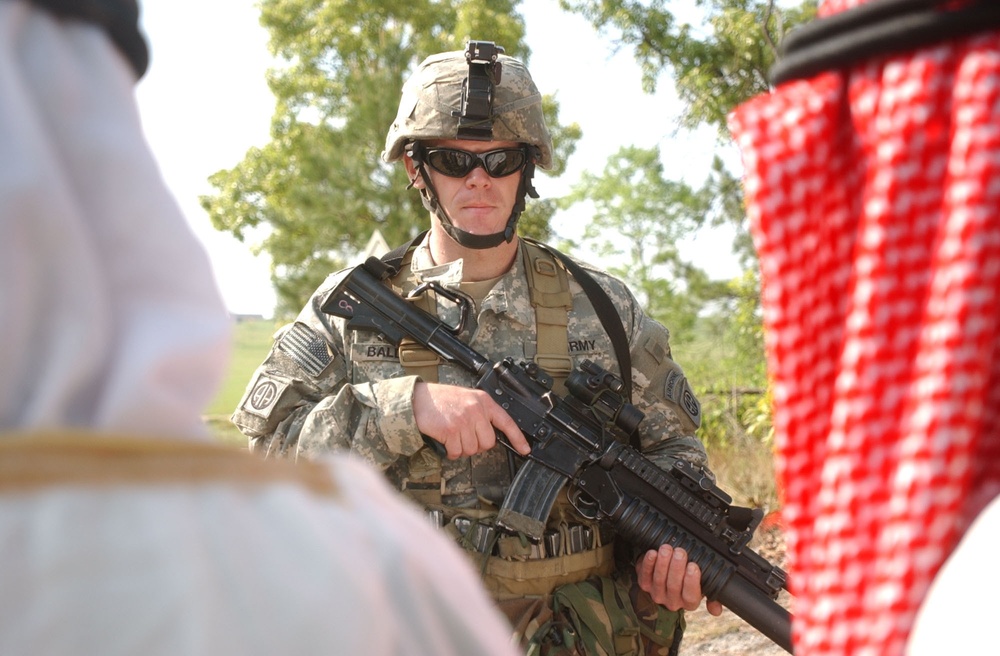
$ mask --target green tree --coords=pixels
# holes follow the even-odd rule
[[[691,130],[705,124],[717,130],[721,147],[729,147],[726,117],[739,104],[769,90],[768,73],[774,63],[782,37],[790,29],[812,18],[816,13],[817,0],[807,0],[797,5],[775,0],[698,0],[694,3],[668,0],[559,0],[560,7],[585,17],[593,26],[617,44],[630,48],[642,72],[643,90],[653,92],[664,75],[670,76],[683,105],[680,125]],[[739,179],[716,157],[706,188],[713,198],[713,210],[702,222],[714,225],[730,224],[737,231],[733,248],[744,267],[755,268],[756,259],[745,215]]]
[[[696,192],[681,183],[662,180],[635,188],[634,170],[655,174],[655,164],[647,159],[651,151],[631,151],[631,163],[623,167],[623,151],[610,159],[602,179],[589,177],[591,188],[575,190],[573,201],[591,200],[599,210],[594,220],[633,236],[658,235],[641,252],[635,249],[619,269],[644,278],[649,275],[647,262],[670,262],[671,267],[655,272],[656,281],[636,280],[640,289],[661,289],[661,293],[647,296],[652,313],[671,312],[665,322],[678,333],[693,326],[704,339],[699,357],[684,364],[706,395],[721,388],[763,388],[766,384],[757,261],[744,208],[740,179],[717,155],[702,187]],[[726,117],[738,104],[769,90],[768,73],[775,60],[781,38],[791,28],[815,16],[816,0],[807,0],[798,5],[774,0],[698,0],[694,3],[665,0],[559,0],[563,9],[580,14],[618,46],[630,47],[641,70],[643,90],[651,93],[668,75],[683,103],[681,128],[712,127],[718,136],[718,148],[729,148]],[[703,271],[685,264],[675,240],[709,225],[735,227],[733,250],[746,272],[741,278],[724,283],[709,280]],[[734,424],[740,424],[745,433],[769,434],[766,427],[760,429],[760,397],[738,403],[733,411],[706,406],[707,425],[702,428],[707,442],[726,442]],[[651,253],[648,246],[659,243],[659,249]],[[636,194],[649,194],[638,204]],[[649,214],[642,205],[657,209]],[[681,304],[679,290],[687,296]]]
[[[583,16],[598,30],[612,34],[612,40],[632,49],[643,75],[643,89],[650,93],[656,89],[661,74],[670,73],[678,93],[685,106],[682,123],[689,129],[704,124],[715,126],[723,136],[726,132],[726,116],[738,104],[769,89],[768,73],[774,62],[782,36],[790,29],[815,15],[817,2],[810,0],[792,6],[776,0],[696,0],[693,7],[691,1],[653,0],[559,0],[560,7]],[[685,17],[679,19],[672,7],[684,12]]]
[[[531,55],[524,42],[524,21],[516,11],[518,0],[499,0],[487,3],[464,0],[261,0],[261,23],[270,33],[270,48],[280,65],[269,73],[268,83],[276,99],[269,144],[248,151],[242,161],[209,177],[216,192],[200,199],[214,226],[269,254],[278,302],[277,315],[295,313],[327,275],[351,261],[377,228],[391,245],[404,242],[427,225],[427,215],[416,192],[406,190],[407,180],[402,167],[381,162],[380,155],[388,128],[395,115],[404,79],[420,60],[431,53],[463,47],[469,38],[491,40],[503,45],[508,53],[525,61]],[[556,102],[547,97],[543,106],[556,143],[557,167],[550,174],[559,175],[581,134],[578,125],[560,126]],[[530,235],[547,238],[549,220],[556,207],[551,203],[531,203],[523,218],[523,229]]]
[[[583,239],[603,262],[610,262],[609,271],[627,281],[649,314],[684,335],[693,326],[699,307],[696,299],[686,285],[690,267],[677,249],[677,242],[697,227],[695,222],[708,210],[708,199],[685,183],[665,180],[659,148],[644,149],[632,146],[622,148],[610,158],[601,176],[586,172],[562,202],[565,207],[586,200],[593,205],[592,221],[585,229]]]

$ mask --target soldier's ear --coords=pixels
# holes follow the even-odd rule
[[[408,154],[404,154],[403,159],[404,165],[410,182],[410,186],[419,189],[423,189],[425,185],[422,177],[418,172],[412,159]]]

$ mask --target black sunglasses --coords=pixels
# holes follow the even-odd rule
[[[463,178],[473,171],[477,166],[482,166],[489,176],[496,178],[506,177],[522,169],[527,161],[527,156],[523,148],[507,148],[494,150],[482,153],[475,153],[462,150],[446,148],[429,148],[424,151],[424,159],[433,169],[446,176],[456,178]]]

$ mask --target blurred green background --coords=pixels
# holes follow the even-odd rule
[[[264,359],[269,351],[274,333],[281,324],[271,320],[253,319],[235,321],[234,328],[233,350],[227,374],[217,396],[207,409],[205,420],[217,438],[227,443],[246,445],[246,439],[233,425],[229,419],[240,400],[256,368]]]

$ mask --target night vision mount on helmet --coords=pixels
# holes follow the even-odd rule
[[[541,95],[523,63],[504,54],[504,48],[491,42],[470,41],[464,51],[453,51],[430,56],[423,61],[405,84],[397,116],[389,130],[382,157],[386,162],[398,161],[405,153],[413,159],[415,167],[425,183],[421,196],[424,206],[438,217],[447,233],[461,245],[471,248],[490,248],[513,238],[516,223],[524,209],[526,196],[539,197],[531,183],[535,166],[550,168],[552,163],[552,142],[544,120]],[[475,235],[455,227],[440,204],[423,157],[422,140],[459,139],[519,142],[526,151],[527,162],[523,169],[515,203],[503,232],[486,235]]]

